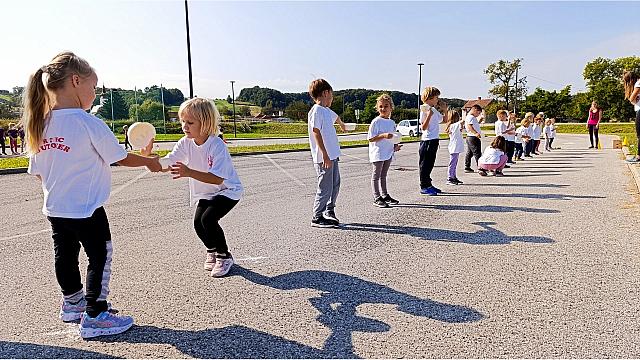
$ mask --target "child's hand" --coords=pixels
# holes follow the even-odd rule
[[[339,122],[339,125],[342,131],[344,132],[348,131],[346,129],[345,123],[343,122]]]
[[[176,179],[184,177],[190,177],[190,171],[192,170],[181,162],[175,162],[177,163],[170,166],[170,171],[173,177],[173,179]]]
[[[324,169],[328,169],[331,168],[332,164],[332,162],[329,157],[328,155],[323,155],[323,161],[322,165]]]
[[[391,133],[384,133],[386,134],[382,134],[384,138],[388,139],[392,139],[393,138],[393,134]]]
[[[150,156],[152,152],[154,143],[154,139],[152,138],[148,144],[144,148],[140,149],[140,154],[143,156]]]
[[[394,152],[395,152],[399,151],[402,147],[402,145],[400,144],[394,144]]]
[[[146,165],[147,168],[152,172],[157,172],[162,171],[162,166],[159,161],[159,157],[155,157],[150,159],[150,164]]]

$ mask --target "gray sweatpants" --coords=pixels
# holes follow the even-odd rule
[[[332,166],[327,169],[322,168],[322,163],[314,164],[318,179],[318,187],[315,198],[313,212],[314,210],[314,218],[320,217],[325,210],[330,211],[334,209],[336,204],[336,200],[339,192],[340,185],[339,158],[332,161]]]
[[[372,189],[374,197],[374,200],[381,196],[385,196],[388,195],[387,189],[387,185],[386,180],[388,172],[392,159],[387,159],[389,160],[383,161],[372,162],[373,170],[371,181]]]

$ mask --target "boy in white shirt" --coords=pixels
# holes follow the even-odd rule
[[[434,87],[426,87],[423,91],[421,97],[423,104],[420,108],[419,121],[421,130],[423,131],[420,143],[419,151],[420,193],[424,195],[434,196],[442,192],[432,184],[431,173],[434,167],[439,145],[439,127],[444,115],[437,110],[435,105],[439,103],[440,90]],[[443,107],[447,105],[442,101]]]
[[[481,143],[481,139],[482,135],[479,121],[477,117],[482,113],[482,107],[476,103],[471,109],[465,119],[465,128],[467,132],[467,136],[466,140],[467,144],[467,151],[465,159],[465,172],[472,173],[475,171],[471,168],[471,157],[475,158],[477,165],[478,159],[482,156]]]
[[[308,113],[308,123],[309,139],[313,162],[318,178],[318,187],[315,198],[313,210],[312,227],[337,227],[339,223],[334,211],[340,187],[339,158],[341,154],[340,147],[334,123],[338,123],[342,130],[346,130],[345,125],[336,113],[330,109],[333,99],[333,91],[331,86],[325,79],[316,79],[309,85],[309,93],[315,104]]]
[[[497,120],[494,125],[495,131],[496,136],[503,136],[506,142],[506,148],[507,162],[508,164],[513,155],[515,133],[515,129],[512,128],[510,123],[507,119],[507,110],[500,110],[496,112]],[[505,168],[509,168],[509,165],[505,165]]]

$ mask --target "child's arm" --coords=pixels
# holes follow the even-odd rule
[[[466,124],[467,132],[468,134],[472,134],[474,136],[481,138],[480,132],[479,134],[473,127],[472,124]]]
[[[339,125],[342,131],[344,132],[346,131],[346,127],[344,122],[343,122],[339,116],[336,119],[336,121]]]
[[[429,125],[431,118],[433,114],[433,111],[429,107],[428,114],[425,120],[421,125],[421,129],[425,131],[426,131]]]
[[[390,139],[394,136],[393,135],[392,133],[381,133],[367,140],[370,142],[376,142],[385,139]]]
[[[327,169],[331,167],[332,163],[326,150],[320,130],[321,129],[315,128],[313,128],[313,136],[316,142],[316,143],[321,151],[323,156],[323,168]]]
[[[157,156],[151,156],[151,151],[153,147],[153,138],[147,146],[140,150],[141,155],[137,155],[132,153],[128,153],[126,157],[118,162],[121,166],[134,167],[145,166],[152,172],[157,172],[162,170],[162,167]]]
[[[637,98],[640,93],[640,88],[635,87],[633,91],[628,100],[629,100],[630,103],[635,106],[637,102]]]
[[[170,170],[174,180],[175,179],[186,177],[191,178],[201,182],[210,184],[219,185],[223,183],[224,179],[217,176],[209,172],[203,172],[196,170],[192,169],[180,162],[175,163],[177,164],[171,165]]]

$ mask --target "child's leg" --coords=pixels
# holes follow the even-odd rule
[[[506,164],[508,159],[506,155],[502,155],[501,154],[500,161],[497,166],[495,170],[501,172],[504,168]]]
[[[381,196],[380,191],[380,182],[382,170],[384,163],[384,161],[378,161],[372,163],[373,171],[371,181],[372,190],[374,198],[374,200]]]
[[[552,149],[553,149],[552,144],[554,140],[554,138],[550,138],[549,141],[549,148]]]
[[[52,226],[52,236],[54,247],[54,264],[56,279],[62,292],[65,301],[76,303],[84,297],[83,287],[78,262],[80,248],[80,244],[73,229],[73,224],[79,220],[74,219],[47,217]]]
[[[513,141],[507,141],[507,152],[508,162],[512,162],[515,148],[515,142]]]
[[[428,146],[426,141],[420,141],[419,150],[419,171],[420,189],[424,189],[430,186],[427,179],[426,172],[426,166],[427,152]]]
[[[456,173],[456,169],[460,153],[451,153],[450,156],[450,160],[448,170],[448,178],[451,179],[455,179],[457,178]]]
[[[380,178],[381,196],[384,197],[388,196],[387,185],[387,177],[390,166],[392,160],[390,159],[385,161],[384,161],[382,166]]]
[[[336,201],[338,196],[341,183],[339,168],[339,159],[333,160],[332,171],[332,177],[333,175],[332,183],[333,185],[331,189],[331,193],[325,209],[327,211],[333,211],[336,205]]]
[[[95,317],[101,313],[108,310],[108,306],[106,300],[109,293],[109,285],[111,273],[112,243],[108,220],[104,208],[102,207],[96,209],[90,218],[80,220],[77,224],[76,234],[83,247],[88,259],[88,263],[86,279],[86,295],[87,305],[86,312],[91,317]]]
[[[482,154],[481,143],[481,139],[480,139],[476,137],[472,137],[472,140],[475,146],[473,149],[474,156],[476,163],[477,165]]]
[[[470,137],[467,137],[466,139],[467,147],[467,151],[465,155],[465,169],[470,169],[471,167],[471,159],[473,155],[473,153],[471,141]]]
[[[223,230],[219,224],[219,220],[227,214],[240,201],[231,199],[224,196],[220,195],[214,197],[210,200],[199,200],[194,218],[194,224],[196,232],[208,251],[214,251],[219,254],[226,256],[230,255]]]
[[[313,213],[314,219],[321,217],[323,212],[326,208],[332,194],[334,186],[334,176],[335,162],[332,162],[332,166],[327,169],[323,169],[322,163],[314,164],[317,175],[318,186],[314,202]]]
[[[438,149],[439,145],[439,139],[435,139],[431,140],[424,141],[428,144],[427,145],[425,163],[425,168],[424,173],[427,185],[426,187],[430,187],[433,186],[431,176],[435,163]]]

